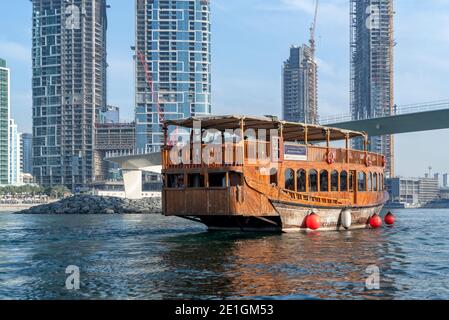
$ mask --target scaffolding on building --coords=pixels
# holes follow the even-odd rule
[[[358,120],[386,116],[394,114],[393,69],[393,54],[394,40],[393,35],[394,31],[393,24],[393,0],[350,0],[350,15],[351,19],[350,34],[350,49],[351,63],[350,76],[351,80],[350,95],[352,120]],[[394,137],[390,135],[381,137],[371,137],[369,142],[371,151],[385,154],[387,161],[386,171],[388,176],[394,176]],[[361,148],[364,142],[356,141],[353,148]]]

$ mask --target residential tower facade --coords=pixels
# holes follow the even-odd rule
[[[21,134],[18,130],[18,126],[13,119],[9,119],[9,166],[8,164],[9,171],[9,175],[8,184],[13,185],[21,185],[23,182],[22,154],[21,145]]]
[[[37,183],[44,186],[65,185],[72,189],[91,183],[94,179],[94,156],[95,124],[99,119],[100,112],[106,105],[106,32],[107,28],[106,7],[106,0],[33,0],[33,150],[33,173]]]
[[[290,49],[290,57],[284,63],[282,70],[282,87],[283,97],[282,101],[283,107],[283,120],[293,122],[300,122],[310,124],[318,124],[317,91],[317,65],[314,59],[312,49],[305,44],[301,46],[292,46]]]
[[[10,108],[10,71],[4,59],[0,59],[0,185],[4,185],[8,184],[9,180],[9,130]]]
[[[136,94],[135,100],[136,106],[136,149],[154,152],[159,151],[163,143],[162,121],[200,115],[207,115],[211,113],[211,45],[210,0],[136,0],[135,78]]]
[[[351,10],[351,111],[353,119],[357,120],[376,117],[388,116],[394,112],[393,49],[394,45],[393,30],[393,0],[350,0]],[[387,160],[386,176],[394,177],[394,139],[392,135],[378,137],[371,137],[369,141],[369,147],[371,151],[384,154]],[[363,148],[363,141],[357,141],[353,147],[359,149]]]

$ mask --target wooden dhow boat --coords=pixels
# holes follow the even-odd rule
[[[380,220],[379,215],[388,198],[384,185],[384,172],[386,161],[383,155],[368,152],[368,138],[365,133],[307,124],[281,121],[274,117],[222,116],[211,116],[165,121],[164,126],[164,144],[162,152],[163,198],[163,215],[176,216],[203,223],[211,230],[228,230],[285,232],[315,230],[345,230],[365,228],[376,225],[372,219]],[[359,139],[365,150],[354,150],[350,148],[352,139]],[[172,136],[176,136],[176,143],[173,142]]]

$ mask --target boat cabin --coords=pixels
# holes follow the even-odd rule
[[[317,207],[339,208],[356,207],[368,207],[383,204],[386,200],[384,182],[385,156],[368,152],[368,137],[365,133],[308,124],[281,121],[274,117],[220,116],[211,116],[165,121],[164,126],[164,145],[162,153],[164,182],[163,191],[163,211],[165,215],[197,217],[224,215],[267,217],[280,214],[274,203],[283,203],[312,208]],[[350,147],[354,144],[362,145],[364,150],[355,150]]]

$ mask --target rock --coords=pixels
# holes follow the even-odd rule
[[[37,206],[17,213],[20,214],[131,214],[135,213],[146,214],[161,214],[161,198],[146,198],[139,200],[133,200],[110,197],[88,196],[73,196],[75,197],[66,198],[51,204]]]

